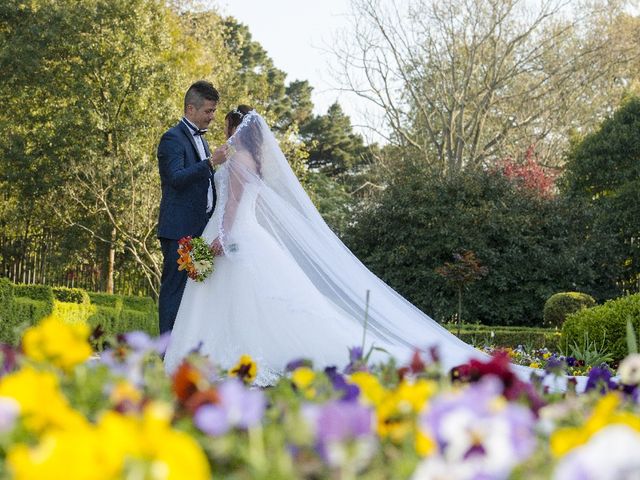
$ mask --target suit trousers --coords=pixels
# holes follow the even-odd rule
[[[159,330],[160,334],[172,331],[188,277],[186,271],[179,271],[177,261],[179,257],[177,252],[178,246],[178,240],[160,238],[161,248],[163,255],[163,268],[161,278],[161,283],[159,297]]]

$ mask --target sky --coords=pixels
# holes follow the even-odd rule
[[[339,31],[346,29],[349,24],[350,0],[217,0],[216,4],[223,14],[230,15],[248,26],[254,40],[258,41],[268,53],[276,67],[287,73],[287,82],[294,80],[308,80],[314,89],[312,96],[316,114],[324,114],[329,106],[337,100],[350,117],[357,130],[364,134],[369,133],[359,128],[365,106],[364,102],[347,93],[336,91],[337,80],[333,78],[329,67],[333,57],[328,51],[335,40]]]

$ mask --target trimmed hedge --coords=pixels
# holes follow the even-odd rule
[[[137,311],[142,312],[156,312],[156,304],[154,300],[150,297],[128,296],[122,296],[123,304],[123,308],[125,309]]]
[[[548,329],[544,329],[501,327],[489,327],[481,326],[484,328],[461,330],[459,338],[465,342],[477,346],[488,345],[492,346],[516,348],[520,345],[530,348],[536,349],[547,348],[552,351],[556,351],[560,348],[561,332]],[[453,330],[451,333],[457,333]]]
[[[100,324],[106,335],[116,335],[135,330],[141,330],[153,335],[158,335],[158,317],[156,305],[153,299],[146,297],[125,296],[102,293],[87,292],[82,289],[59,287],[52,288],[45,285],[15,285],[5,278],[0,278],[0,341],[14,344],[18,343],[25,328],[35,324],[41,319],[52,313],[69,322],[87,322],[93,329]]]
[[[12,309],[13,304],[14,300],[13,285],[8,279],[4,278],[0,278],[0,322],[4,322],[5,319],[9,316]]]
[[[583,309],[568,316],[563,326],[562,333],[562,345],[565,349],[574,344],[583,345],[586,340],[600,350],[606,350],[613,358],[615,362],[622,360],[628,353],[626,339],[626,323],[630,320],[636,332],[640,331],[640,294],[635,294],[608,301],[604,305]]]
[[[14,284],[14,297],[22,297],[37,301],[42,301],[53,306],[54,297],[53,290],[50,286],[45,285],[23,284]]]
[[[11,311],[9,315],[2,319],[2,325],[0,329],[0,341],[13,344],[17,344],[22,336],[22,331],[26,328],[35,324],[40,319],[45,317],[51,313],[53,306],[46,302],[24,297],[16,297],[13,302]]]
[[[73,303],[80,304],[86,303],[87,304],[91,302],[89,296],[85,290],[78,288],[57,287],[53,287],[52,289],[55,299],[61,302]]]
[[[556,327],[560,328],[569,314],[574,313],[583,308],[589,308],[595,306],[596,302],[594,298],[587,294],[579,292],[561,292],[553,295],[545,302],[543,313],[543,321],[545,326],[552,327]]]
[[[89,297],[92,304],[103,307],[108,307],[113,308],[119,311],[122,309],[123,300],[121,295],[110,294],[106,293],[98,292],[88,292]]]
[[[55,300],[52,313],[66,322],[71,323],[87,322],[90,316],[96,311],[97,307],[88,303],[63,302]]]

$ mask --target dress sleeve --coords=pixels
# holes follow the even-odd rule
[[[256,161],[248,152],[234,152],[227,161],[225,171],[225,175],[221,183],[221,190],[220,194],[222,203],[221,207],[223,212],[220,217],[219,234],[219,238],[225,254],[233,250],[233,232],[238,213],[239,206],[248,186],[260,182],[259,173]]]

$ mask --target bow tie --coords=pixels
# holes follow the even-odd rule
[[[183,117],[182,121],[189,129],[192,133],[193,135],[197,136],[201,136],[207,133],[208,129],[200,129],[195,125],[184,117]]]

